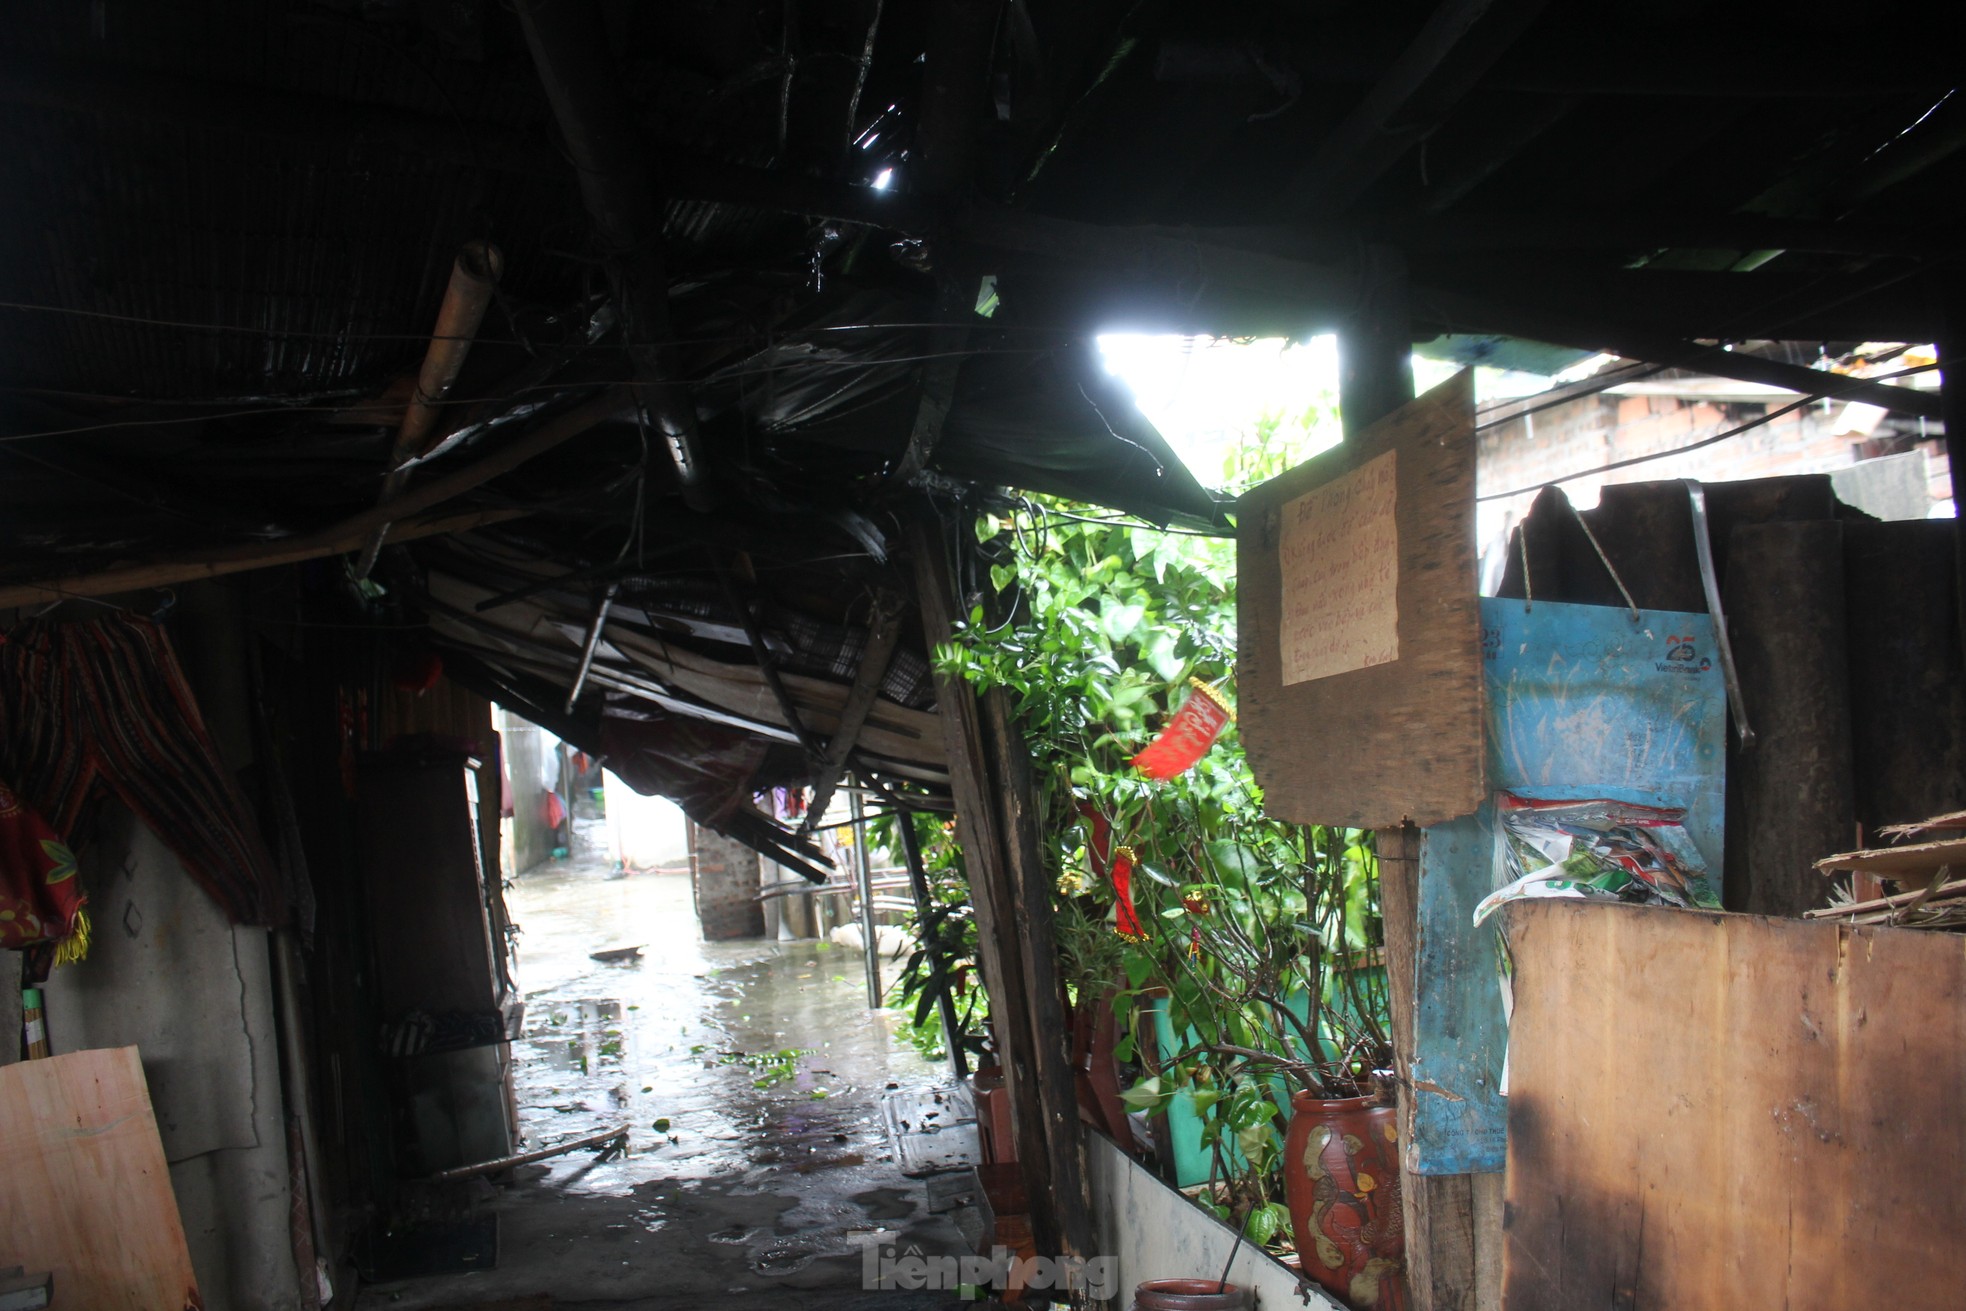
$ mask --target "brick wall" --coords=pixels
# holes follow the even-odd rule
[[[1552,479],[1631,458],[1675,450],[1759,417],[1771,407],[1758,403],[1723,403],[1667,397],[1600,394],[1503,422],[1478,433],[1478,495],[1486,497],[1527,488],[1519,494],[1479,502],[1478,539],[1485,554],[1506,543],[1507,532],[1526,515],[1539,487]],[[1841,404],[1815,404],[1703,449],[1568,481],[1562,488],[1580,509],[1594,506],[1604,485],[1688,477],[1717,482],[1832,471],[1886,451],[1863,429],[1862,417]],[[1915,445],[1927,453],[1929,486],[1934,503],[1952,495],[1942,442],[1936,439]]]
[[[760,857],[750,848],[691,822],[689,826],[690,864],[695,905],[703,937],[710,941],[762,937],[767,931],[763,906],[756,899],[761,885]]]

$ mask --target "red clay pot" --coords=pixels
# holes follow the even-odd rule
[[[1404,1241],[1395,1108],[1366,1097],[1323,1099],[1303,1091],[1294,1095],[1285,1151],[1286,1198],[1303,1273],[1358,1311],[1405,1311],[1409,1305],[1404,1280]]]
[[[1251,1289],[1232,1284],[1220,1284],[1214,1279],[1178,1278],[1145,1281],[1137,1285],[1131,1311],[1249,1311],[1253,1304]]]

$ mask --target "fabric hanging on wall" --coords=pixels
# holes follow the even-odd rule
[[[59,943],[57,958],[60,963],[82,958],[88,947],[88,923],[73,854],[52,827],[0,781],[0,948],[20,949],[47,943]]]
[[[166,635],[154,622],[121,615],[84,622],[27,621],[0,639],[0,775],[72,845],[106,795],[116,795],[177,855],[189,873],[235,923],[280,924],[287,914],[283,889],[249,811],[221,761]]]

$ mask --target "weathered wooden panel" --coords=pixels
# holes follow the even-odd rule
[[[1728,838],[1725,904],[1729,910],[1794,917],[1826,904],[1829,884],[1813,867],[1815,859],[1855,844],[1851,750],[1850,686],[1847,674],[1843,526],[1832,520],[1743,524],[1732,530],[1725,579],[1725,606],[1749,720],[1757,737],[1752,749],[1736,752]]]
[[[1966,653],[1962,653],[1955,565],[1954,520],[1843,524],[1846,603],[1850,637],[1847,647],[1856,819],[1866,826],[1866,842],[1880,825],[1913,821],[1966,806]]]
[[[1471,375],[1465,371],[1324,454],[1245,494],[1239,506],[1239,646],[1237,664],[1243,738],[1269,813],[1287,820],[1375,827],[1437,822],[1472,812],[1483,795],[1480,669],[1473,518],[1474,437]],[[1284,670],[1284,612],[1304,599],[1285,597],[1283,558],[1289,507],[1367,466],[1392,474],[1396,534],[1396,658],[1389,659],[1374,607],[1332,620],[1360,626],[1337,651],[1295,666],[1295,673],[1368,659],[1374,664],[1292,682]],[[1384,579],[1368,543],[1300,543],[1312,549],[1301,565],[1315,575],[1318,549],[1328,549],[1358,574]],[[1352,519],[1370,533],[1377,518],[1365,507]]]
[[[1809,1311],[1888,1306],[1897,1311],[1958,1308],[1966,1278],[1966,1042],[1966,951],[1957,937],[1906,930],[1548,900],[1507,910],[1516,964],[1504,1277],[1510,1311],[1566,1311],[1594,1307],[1687,1311],[1772,1307]]]
[[[1640,608],[1705,612],[1706,600],[1698,568],[1687,487],[1675,480],[1611,485],[1602,489],[1597,507],[1581,512],[1591,529],[1587,536],[1561,488],[1547,488],[1539,495],[1524,526],[1526,553],[1513,542],[1497,595],[1520,599],[1525,591],[1523,568],[1526,554],[1529,590],[1536,598],[1611,606],[1624,604],[1623,595],[1603,563],[1608,559]],[[1732,534],[1737,525],[1830,520],[1837,516],[1837,504],[1828,475],[1810,475],[1706,484],[1710,538],[1718,575],[1726,576]]]
[[[53,1272],[56,1305],[102,1311],[171,1311],[202,1306],[136,1047],[84,1051],[0,1067],[0,1269],[16,1265]]]

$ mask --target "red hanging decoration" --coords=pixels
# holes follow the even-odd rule
[[[1163,781],[1179,776],[1200,760],[1234,716],[1233,710],[1219,692],[1197,679],[1190,679],[1193,691],[1153,742],[1130,761],[1147,778]]]
[[[404,652],[396,661],[392,673],[392,681],[395,688],[420,696],[434,688],[442,677],[444,668],[442,656],[432,648]]]
[[[1111,824],[1091,802],[1080,802],[1078,809],[1089,822],[1091,833],[1087,848],[1089,861],[1096,877],[1111,879],[1116,898],[1115,931],[1130,941],[1145,941],[1148,936],[1134,906],[1130,890],[1131,875],[1137,862],[1137,855],[1130,847],[1122,846],[1115,851],[1111,844]]]
[[[1116,896],[1116,930],[1122,937],[1135,942],[1145,941],[1148,936],[1138,916],[1130,894],[1130,879],[1136,860],[1135,854],[1130,847],[1122,846],[1117,849],[1111,873]]]

